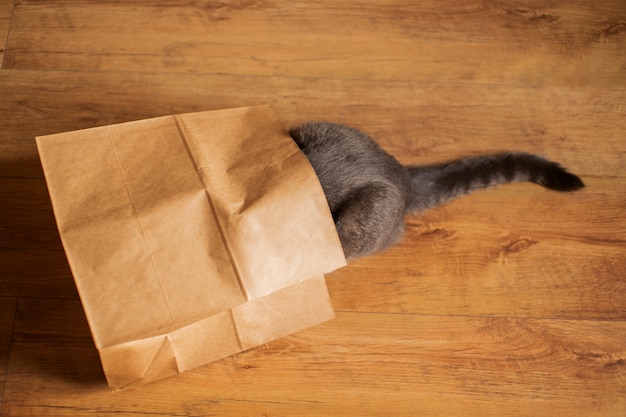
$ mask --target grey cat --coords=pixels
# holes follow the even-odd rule
[[[403,166],[392,156],[380,148],[370,137],[355,129],[339,124],[323,122],[312,122],[291,129],[290,134],[312,165],[318,177],[328,202],[346,258],[350,260],[380,251],[396,244],[404,232],[404,215],[410,212],[419,212],[474,191],[506,183],[522,181],[532,182],[557,191],[573,191],[584,187],[582,180],[556,163],[528,153],[512,152],[465,158],[445,163],[417,166]]]

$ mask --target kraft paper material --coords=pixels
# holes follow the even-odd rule
[[[115,389],[164,378],[302,330],[335,317],[323,275],[346,264],[327,203],[313,169],[269,107],[261,106],[175,115],[39,137],[36,140],[60,235],[109,385]]]

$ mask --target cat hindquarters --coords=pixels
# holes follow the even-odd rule
[[[404,232],[404,221],[403,217],[405,209],[402,203],[402,194],[397,188],[390,184],[380,183],[370,183],[354,190],[348,194],[332,212],[336,227],[346,258],[350,260],[383,250],[398,242]]]

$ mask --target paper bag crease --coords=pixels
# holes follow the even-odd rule
[[[180,120],[178,116],[174,115],[173,118],[180,137],[184,145],[190,160],[192,162],[197,173],[200,181],[203,185],[208,203],[214,216],[216,219],[221,239],[232,264],[233,270],[241,291],[246,301],[251,300],[248,294],[241,278],[241,274],[238,268],[236,257],[234,256],[230,247],[230,244],[226,236],[223,225],[217,213],[208,187],[201,173],[201,167],[198,163],[192,152],[188,141],[186,137]]]

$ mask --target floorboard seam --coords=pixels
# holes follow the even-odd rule
[[[5,398],[9,377],[9,367],[14,335],[16,319],[17,319],[17,314],[19,297],[14,297],[13,315],[13,319],[11,325],[10,336],[8,346],[7,357],[5,363],[5,374],[4,383],[2,387],[2,391],[0,394],[0,416],[4,416],[3,410],[5,403]]]
[[[15,7],[15,0],[13,0],[11,11],[7,28],[7,30],[2,49],[3,51],[2,58],[0,62],[0,69],[4,69],[4,61],[7,53],[7,49],[10,31],[11,31],[12,21],[14,15]]]

